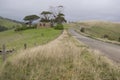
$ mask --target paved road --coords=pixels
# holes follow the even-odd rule
[[[98,50],[103,53],[105,54],[103,55],[105,55],[109,58],[119,63],[120,63],[120,46],[118,45],[107,43],[100,41],[87,37],[84,36],[79,34],[80,33],[75,32],[74,29],[69,29],[70,34],[76,37],[77,39],[86,44],[91,48]]]

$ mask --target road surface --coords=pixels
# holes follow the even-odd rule
[[[103,53],[105,54],[103,55],[105,55],[109,58],[116,62],[120,63],[120,46],[118,45],[107,43],[100,41],[87,37],[84,36],[74,31],[75,30],[71,28],[70,30],[69,28],[69,33],[73,36],[74,36],[80,41],[84,43],[90,47],[90,48],[98,50]]]

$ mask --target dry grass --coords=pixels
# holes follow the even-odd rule
[[[120,23],[115,22],[103,21],[91,20],[92,21],[87,21],[77,22],[77,24],[79,24],[85,27],[86,27],[99,26],[97,25],[101,26],[99,25],[104,26],[110,27],[113,26],[119,26],[120,24]]]
[[[80,43],[72,37],[65,31],[59,38],[43,46],[36,47],[25,51],[22,51],[18,54],[7,60],[6,63],[2,66],[0,76],[0,80],[120,80],[120,69],[117,65],[113,65],[113,63],[107,59],[103,57],[98,55],[99,54],[94,54],[94,51],[89,50],[84,44]]]
[[[119,40],[120,36],[120,23],[111,22],[99,21],[83,21],[85,22],[80,22],[76,23],[76,27],[75,27],[78,33],[79,32],[80,32],[81,27],[84,27],[85,30],[84,31],[85,34],[87,34],[87,36],[97,39],[102,41],[118,44],[120,44],[120,38]],[[105,36],[106,35],[109,37],[105,38]]]

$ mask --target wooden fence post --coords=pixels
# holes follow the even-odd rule
[[[24,45],[24,49],[26,49],[27,48],[27,44],[25,43]]]
[[[6,47],[4,43],[2,47],[3,49],[2,53],[3,61],[7,60],[6,59]]]
[[[34,46],[36,46],[36,43],[34,43]]]

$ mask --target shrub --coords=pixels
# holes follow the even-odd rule
[[[26,27],[21,26],[23,27],[18,27],[14,30],[16,31],[20,31],[25,30],[28,28]]]
[[[109,38],[109,37],[106,33],[105,35],[104,33],[103,38]]]
[[[33,28],[37,28],[37,24],[33,24],[32,27]]]
[[[118,39],[119,43],[120,41],[120,36]]]
[[[63,30],[64,28],[62,24],[58,24],[53,28],[59,30]]]
[[[22,27],[18,26],[17,27],[15,30],[16,31],[20,31],[29,29],[33,29],[37,27],[35,26],[27,27],[26,25],[22,25]]]
[[[80,30],[81,32],[85,32],[85,28],[82,27]]]
[[[3,31],[7,30],[9,29],[4,26],[1,26],[0,24],[0,32]]]

